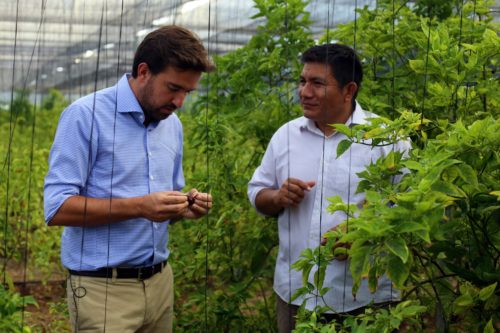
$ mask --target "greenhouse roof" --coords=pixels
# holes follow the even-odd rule
[[[147,32],[159,26],[167,24],[179,24],[194,30],[207,45],[210,40],[210,54],[221,54],[246,44],[255,33],[262,19],[251,19],[257,12],[253,2],[248,0],[79,0],[40,1],[28,0],[0,0],[2,10],[0,24],[0,66],[3,74],[0,83],[0,100],[9,101],[13,92],[26,90],[43,92],[52,87],[60,89],[67,94],[78,96],[108,85],[115,81],[117,76],[130,70],[134,50]],[[375,0],[336,0],[312,0],[307,7],[313,20],[312,31],[319,35],[324,29],[353,19],[356,7],[361,8],[366,5],[374,5]]]

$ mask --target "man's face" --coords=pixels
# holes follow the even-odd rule
[[[137,97],[147,119],[151,121],[158,121],[166,119],[169,116],[177,109],[181,107],[186,96],[196,88],[201,76],[201,72],[190,70],[181,70],[175,67],[169,66],[163,71],[155,75],[150,72],[147,64],[143,63],[138,66],[138,80],[140,83],[140,88],[138,91]]]
[[[346,112],[346,105],[350,110],[350,100],[348,106],[346,103],[346,94],[345,89],[340,88],[339,84],[332,74],[331,66],[329,64],[317,63],[305,63],[300,77],[299,88],[299,95],[300,101],[303,111],[305,117],[310,119],[321,125],[331,124],[333,121]]]

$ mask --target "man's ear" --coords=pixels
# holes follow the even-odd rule
[[[352,81],[345,85],[343,89],[344,97],[344,102],[348,102],[351,103],[354,98],[355,95],[358,90],[358,87],[356,83]]]
[[[142,62],[144,63],[140,63],[137,68],[137,79],[142,80],[147,78],[150,73],[149,66],[146,64],[148,63]]]

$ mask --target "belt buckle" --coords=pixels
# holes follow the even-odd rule
[[[143,270],[142,268],[138,268],[138,273],[137,280],[141,281],[146,280],[143,277]]]
[[[138,275],[137,279],[141,281],[143,281],[149,279],[155,272],[154,266],[147,266],[149,267],[144,267],[138,268]]]

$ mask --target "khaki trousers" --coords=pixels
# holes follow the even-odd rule
[[[173,320],[173,276],[171,267],[168,263],[160,272],[145,280],[131,279],[104,278],[69,275],[67,283],[67,298],[73,332],[82,332],[131,333],[135,332],[160,333],[171,333]]]

